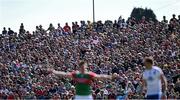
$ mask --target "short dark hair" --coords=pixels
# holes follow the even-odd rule
[[[144,61],[145,62],[147,62],[153,64],[154,62],[152,57],[146,57]]]
[[[87,62],[83,60],[84,61],[80,61],[79,66],[80,67],[82,67],[86,62],[87,64]]]

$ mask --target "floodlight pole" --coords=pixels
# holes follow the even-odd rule
[[[93,1],[93,22],[95,22],[95,7],[94,0]]]

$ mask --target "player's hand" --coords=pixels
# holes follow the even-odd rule
[[[167,100],[167,96],[166,95],[162,95],[161,98],[161,100]]]
[[[142,94],[145,98],[147,90],[145,89],[142,90]]]
[[[162,100],[166,100],[167,99],[166,90],[165,90],[164,94],[163,92],[161,98]]]
[[[113,73],[112,78],[116,78],[120,76],[116,73]]]
[[[48,67],[47,72],[50,74],[52,74],[54,70],[55,69],[49,68]]]

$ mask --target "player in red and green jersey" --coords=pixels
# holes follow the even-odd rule
[[[118,74],[113,74],[113,76],[107,75],[102,75],[104,74],[98,75],[92,72],[88,72],[86,69],[87,67],[87,63],[83,61],[79,63],[79,67],[80,67],[78,71],[76,71],[68,73],[63,72],[59,71],[56,71],[52,69],[49,69],[47,70],[57,75],[63,76],[65,77],[72,78],[76,83],[75,87],[76,91],[76,93],[75,100],[91,100],[93,99],[92,95],[91,84],[93,79],[111,79],[112,77],[116,77],[117,75]]]

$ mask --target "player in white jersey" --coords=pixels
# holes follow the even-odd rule
[[[162,70],[160,70],[162,69],[156,66],[153,66],[153,59],[150,57],[147,58],[145,58],[144,63],[144,64],[146,68],[144,72],[143,73],[143,90],[146,91],[146,98],[149,99],[159,99],[164,98],[166,97],[167,85],[167,81],[164,75]]]

